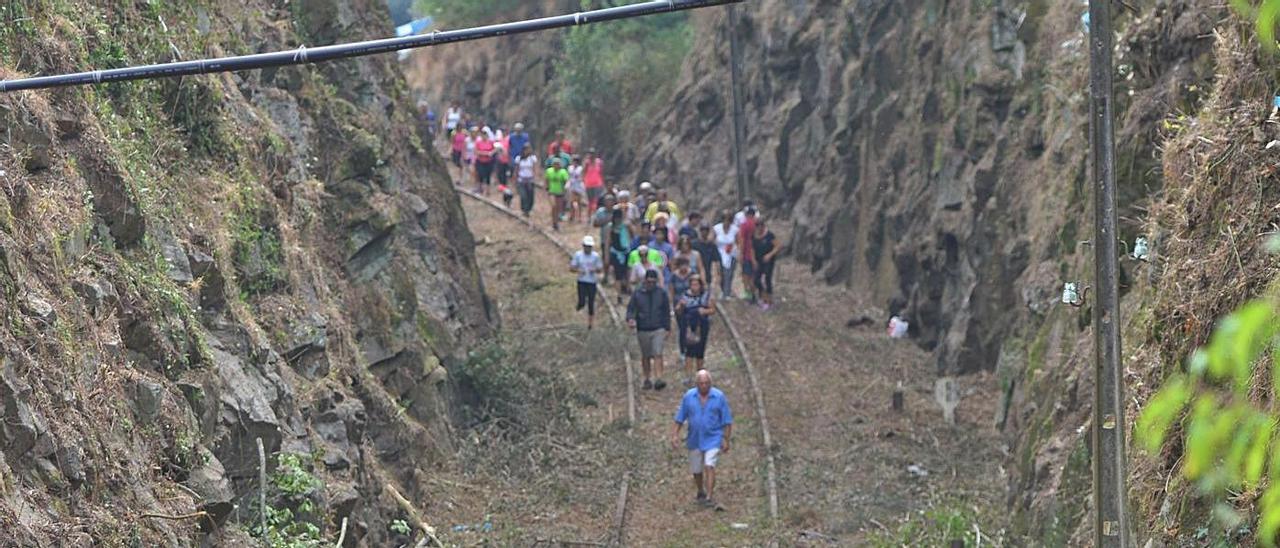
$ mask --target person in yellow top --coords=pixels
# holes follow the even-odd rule
[[[682,218],[680,210],[676,203],[668,199],[668,195],[666,189],[660,189],[657,193],[657,199],[648,205],[644,215],[644,220],[652,223],[654,218],[659,211],[659,205],[665,204],[667,210],[673,218],[677,219]]]
[[[663,225],[667,227],[667,235],[673,235],[677,233],[681,216],[679,208],[674,201],[669,200],[666,190],[659,190],[656,197],[657,199],[650,203],[646,209],[644,218],[654,224],[656,230],[660,220]]]

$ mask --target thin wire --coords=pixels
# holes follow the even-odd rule
[[[443,34],[434,30],[428,35],[416,35],[308,48],[304,45],[294,50],[201,60],[185,61],[0,81],[0,92],[91,84],[256,69],[296,64],[315,63],[463,41],[472,40],[644,16],[658,13],[697,9],[739,3],[745,0],[652,0],[647,2],[563,15],[448,31]]]

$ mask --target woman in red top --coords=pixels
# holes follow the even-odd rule
[[[587,192],[588,202],[588,217],[596,211],[599,199],[603,196],[605,189],[605,182],[603,174],[603,161],[596,153],[595,149],[590,149],[586,154],[584,165],[584,184]]]
[[[466,139],[466,131],[460,125],[454,132],[452,137],[451,154],[451,159],[453,163],[459,170],[459,177],[455,184],[461,184],[464,174],[462,160],[463,153],[465,149]]]
[[[554,156],[555,152],[553,149],[558,147],[559,152],[572,156],[573,154],[573,144],[566,138],[563,130],[560,131],[557,131],[555,140],[550,144],[548,146],[548,157]]]
[[[480,132],[475,145],[477,180],[477,193],[487,195],[494,167],[494,156],[495,148],[494,143],[485,132]]]

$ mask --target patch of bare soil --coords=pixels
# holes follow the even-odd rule
[[[954,425],[946,423],[934,395],[937,376],[931,356],[908,341],[889,339],[883,325],[848,328],[846,322],[866,309],[853,294],[814,279],[805,268],[783,261],[777,266],[775,307],[766,312],[737,300],[730,305],[759,373],[779,462],[784,527],[790,531],[813,531],[849,544],[863,544],[873,532],[887,533],[903,520],[939,505],[962,505],[985,517],[986,509],[1000,507],[1006,478],[1000,464],[1004,460],[1003,441],[993,425],[999,394],[989,373],[958,378],[961,396]],[[891,397],[901,382],[905,411],[891,410]],[[993,538],[991,527],[1002,528],[1003,524],[982,525]]]

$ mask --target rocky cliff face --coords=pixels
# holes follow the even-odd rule
[[[731,115],[727,83],[728,31],[737,32],[743,46],[749,192],[771,213],[791,221],[790,252],[834,283],[846,284],[911,319],[914,339],[937,354],[939,371],[969,371],[994,368],[1005,336],[1027,319],[1040,317],[1053,303],[1055,286],[1067,275],[1077,241],[1089,238],[1087,161],[1087,54],[1078,4],[1039,2],[758,2],[745,7],[742,20],[730,26],[723,16],[705,21],[697,56],[688,62],[671,108],[653,127],[679,129],[663,136],[634,165],[641,177],[678,184],[696,205],[723,208],[722,196],[734,194]],[[1154,121],[1183,104],[1186,86],[1210,76],[1196,61],[1211,45],[1197,36],[1206,29],[1188,7],[1174,1],[1140,17],[1121,14],[1131,33],[1121,44],[1121,142],[1126,205],[1160,184],[1153,175]]]
[[[268,503],[335,536],[341,518],[349,517],[348,542],[387,546],[393,502],[382,489],[389,482],[413,498],[422,473],[448,449],[450,402],[447,368],[496,325],[484,297],[461,209],[438,159],[421,145],[413,124],[413,106],[394,60],[385,56],[311,67],[13,94],[0,97],[4,144],[0,160],[0,310],[0,545],[195,545],[208,532],[214,545],[238,545],[257,518],[258,439],[264,444],[271,475],[280,454],[293,454],[325,487],[305,495],[312,509],[272,491]],[[385,36],[390,28],[382,1],[225,2],[212,0],[177,4],[32,2],[10,5],[0,37],[0,69],[5,77],[274,50]],[[173,521],[143,514],[180,516],[199,511],[207,514]]]

